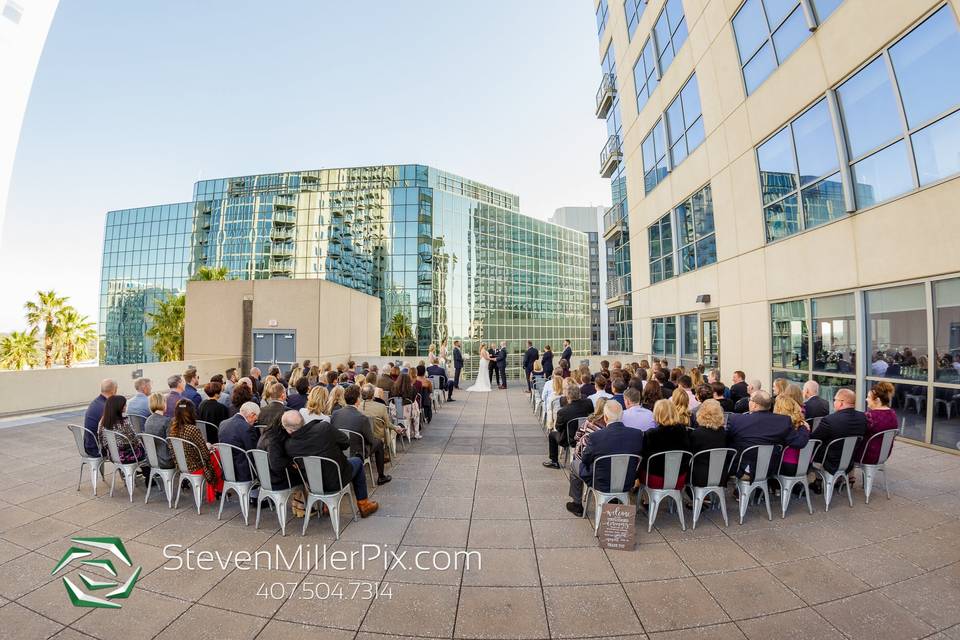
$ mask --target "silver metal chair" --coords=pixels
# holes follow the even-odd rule
[[[249,525],[249,500],[254,484],[253,480],[243,481],[238,481],[235,466],[235,457],[239,456],[247,459],[249,469],[253,468],[253,463],[245,449],[226,443],[218,442],[215,447],[219,454],[224,480],[217,520],[221,520],[224,505],[230,491],[235,493],[240,504],[240,508],[245,524]]]
[[[139,414],[133,413],[128,413],[126,417],[128,418],[134,431],[138,433],[143,433],[146,419],[146,417]]]
[[[338,429],[347,435],[353,449],[354,440],[359,438],[360,446],[360,450],[362,453],[362,460],[364,467],[368,469],[370,473],[371,486],[376,486],[373,465],[370,456],[366,447],[366,441],[363,435],[358,432],[346,429]]]
[[[586,416],[568,421],[565,427],[566,431],[566,441],[567,443],[564,448],[564,466],[569,464],[574,446],[575,436],[581,426],[587,420]]]
[[[347,495],[353,520],[357,521],[357,510],[354,503],[354,495],[351,483],[343,484],[339,466],[333,459],[319,456],[298,457],[298,469],[304,484],[306,496],[304,520],[302,533],[305,537],[310,520],[312,508],[317,502],[321,502],[328,509],[336,540],[339,540],[340,528],[340,505],[343,497]],[[338,479],[338,484],[337,488],[325,486],[322,473],[324,464],[333,466]]]
[[[205,421],[201,420],[197,420],[197,427],[201,432],[205,440],[209,443],[210,441],[210,435],[211,431],[218,434],[219,430],[218,425]]]
[[[81,462],[80,467],[80,475],[78,481],[77,491],[79,491],[82,480],[84,465],[89,466],[90,470],[90,478],[94,496],[97,496],[97,484],[98,478],[103,472],[103,464],[104,460],[102,456],[95,457],[88,454],[85,449],[84,444],[84,435],[87,430],[81,425],[70,424],[66,426],[74,436]],[[90,432],[95,441],[97,441],[97,437],[96,433]]]
[[[927,398],[926,391],[919,393],[905,393],[903,407],[905,412],[912,401],[915,406],[917,415],[921,414],[922,409],[926,402]]]
[[[196,474],[190,472],[185,452],[187,446],[191,447],[196,450],[198,456],[202,459],[202,453],[197,445],[192,442],[182,438],[169,436],[168,440],[172,448],[179,472],[174,508],[178,508],[184,481],[190,484],[198,516],[201,512],[201,507],[204,495],[206,481],[203,473]]]
[[[131,440],[122,434],[110,429],[103,429],[103,434],[107,444],[109,458],[114,467],[111,480],[110,496],[112,497],[115,486],[115,480],[118,473],[122,476],[128,492],[130,503],[133,499],[134,485],[137,470],[144,464],[145,460],[141,460],[136,455],[136,450]],[[132,463],[122,463],[120,456],[118,438],[122,438],[133,453],[136,461]]]
[[[255,528],[259,529],[262,502],[267,501],[273,504],[276,509],[282,535],[285,536],[285,529],[287,522],[289,509],[288,507],[294,486],[290,483],[289,470],[285,471],[290,487],[285,489],[274,489],[272,485],[267,450],[255,449],[249,452],[254,461],[254,467],[260,486],[257,498],[257,510],[255,524]]]
[[[814,465],[814,471],[822,480],[825,505],[825,511],[829,511],[829,507],[837,483],[842,479],[848,495],[849,506],[853,508],[853,499],[849,483],[849,477],[846,470],[850,466],[856,445],[860,438],[859,436],[850,436],[836,439],[828,443],[824,451],[823,461],[827,460],[831,447],[838,446],[842,447],[840,460],[836,472],[831,474],[821,465]]]
[[[389,399],[390,406],[393,410],[394,416],[394,423],[404,425],[405,429],[405,436],[409,444],[411,440],[413,429],[413,416],[405,416],[405,406],[412,406],[412,402],[400,397],[394,397]]]
[[[669,498],[673,500],[677,508],[678,514],[682,529],[685,531],[685,521],[681,490],[676,488],[679,481],[684,458],[690,456],[690,452],[679,450],[674,450],[657,453],[647,458],[645,466],[646,471],[645,476],[649,480],[651,462],[659,457],[663,458],[664,467],[663,480],[663,488],[657,489],[644,484],[642,490],[648,497],[648,534],[651,530],[656,519],[660,503],[665,499]]]
[[[562,397],[556,396],[551,399],[549,405],[545,408],[544,417],[544,426],[548,431],[551,426],[555,426],[556,415],[560,409]]]
[[[601,506],[615,499],[619,499],[622,504],[629,504],[629,487],[623,490],[629,481],[630,485],[636,476],[636,470],[641,460],[640,456],[635,454],[612,454],[598,457],[593,462],[591,469],[591,484],[585,485],[586,497],[585,495],[583,517],[586,518],[591,496],[594,498],[595,508],[594,527],[595,535],[597,535],[600,521]],[[610,482],[607,492],[600,491],[593,486],[596,476],[597,463],[608,459],[610,466]],[[612,490],[619,487],[619,491]]]
[[[715,448],[700,451],[693,455],[690,461],[689,481],[693,500],[693,519],[692,528],[695,529],[705,498],[712,494],[717,497],[725,526],[729,526],[726,505],[726,495],[724,482],[729,475],[731,466],[736,457],[736,450],[731,448]],[[707,483],[703,486],[694,486],[693,481],[694,466],[698,456],[709,456]]]
[[[432,375],[427,378],[431,381],[432,387],[432,397],[435,407],[442,405],[446,397],[446,389],[442,386],[441,377],[437,375]]]
[[[768,480],[771,461],[776,445],[755,445],[742,450],[733,472],[738,474],[744,458],[749,452],[754,451],[756,456],[756,461],[753,468],[748,472],[751,476],[751,481],[742,480],[738,475],[735,486],[738,494],[739,512],[739,523],[742,525],[750,500],[754,492],[758,490],[763,494],[769,521],[772,521]]]
[[[791,500],[794,487],[798,485],[802,486],[808,507],[808,511],[812,516],[813,510],[810,495],[809,483],[807,476],[813,456],[822,441],[815,439],[810,439],[806,445],[799,451],[795,474],[791,476],[787,476],[782,473],[783,463],[783,458],[787,451],[787,447],[783,449],[777,472],[775,476],[780,485],[782,515],[784,519]]]
[[[160,468],[159,447],[167,447],[167,440],[158,436],[142,432],[141,437],[150,467],[149,475],[144,503],[146,504],[149,500],[154,478],[160,478],[168,503],[168,507],[172,508],[173,493],[172,486],[177,473],[177,468]]]
[[[896,430],[887,430],[873,435],[866,441],[860,461],[854,464],[861,470],[866,503],[868,504],[872,490],[873,483],[879,473],[883,478],[883,488],[889,500],[890,496],[885,469],[885,463],[890,455],[893,443],[897,434]],[[868,464],[863,462],[872,441],[877,438],[882,438],[879,455],[876,463]]]

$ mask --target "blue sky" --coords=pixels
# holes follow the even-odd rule
[[[0,247],[4,305],[0,305],[0,331],[23,328],[22,303],[38,289],[54,288],[70,297],[82,312],[96,318],[104,212],[112,209],[188,200],[196,179],[284,170],[411,162],[434,166],[519,194],[523,212],[546,219],[559,206],[609,204],[609,182],[598,177],[599,152],[605,139],[604,123],[593,117],[594,95],[601,74],[591,0],[380,1],[156,2],[61,0],[37,73],[22,132]]]

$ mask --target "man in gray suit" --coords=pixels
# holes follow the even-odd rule
[[[382,485],[390,482],[392,478],[384,473],[384,441],[374,435],[371,424],[371,418],[360,411],[361,399],[361,389],[356,385],[352,385],[346,388],[344,395],[346,406],[334,412],[331,418],[331,423],[334,428],[347,430],[362,434],[366,450],[362,450],[360,440],[357,436],[350,434],[350,445],[352,454],[362,459],[368,456],[373,456],[378,475],[377,485]]]

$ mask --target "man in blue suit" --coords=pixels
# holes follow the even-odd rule
[[[459,385],[460,377],[464,362],[461,348],[461,344],[459,340],[455,340],[453,350],[453,359],[455,372],[454,375],[454,388],[459,389]]]
[[[569,494],[573,501],[566,503],[567,510],[579,517],[583,515],[582,495],[584,484],[591,485],[601,491],[626,492],[633,488],[636,477],[636,465],[630,463],[622,486],[610,488],[611,474],[609,461],[602,461],[596,468],[596,476],[592,478],[593,464],[596,459],[604,455],[621,454],[640,454],[643,441],[643,431],[627,427],[621,421],[623,408],[617,402],[607,402],[604,407],[604,416],[608,425],[585,436],[589,438],[579,462],[574,458],[570,465],[574,472],[570,477],[570,489]]]
[[[772,444],[780,448],[784,446],[803,448],[809,440],[810,432],[805,428],[796,429],[788,416],[772,413],[773,402],[770,394],[764,391],[757,391],[751,397],[749,403],[749,413],[730,415],[726,429],[728,446],[737,450],[738,455],[751,446]],[[756,459],[756,455],[750,455],[741,460],[737,475],[752,474]],[[775,472],[778,453],[775,449],[771,470]]]
[[[569,339],[563,340],[564,348],[561,355],[561,359],[567,360],[569,366],[572,370],[573,366],[572,357],[573,353]]]
[[[260,435],[259,429],[255,425],[260,413],[260,406],[252,402],[246,402],[240,408],[237,414],[221,422],[219,426],[218,436],[219,442],[235,446],[245,451],[255,449]],[[248,458],[234,451],[233,462],[237,480],[242,482],[251,480]]]
[[[526,393],[530,393],[532,388],[532,376],[534,365],[539,358],[539,352],[533,345],[532,341],[527,340],[528,347],[525,353],[522,364],[523,370],[524,370],[528,388]]]
[[[453,390],[455,386],[455,381],[448,378],[446,369],[440,366],[438,358],[435,356],[430,359],[430,366],[427,367],[425,371],[428,376],[439,376],[441,386],[447,393],[447,401],[454,401],[453,397]]]

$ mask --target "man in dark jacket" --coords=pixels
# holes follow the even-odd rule
[[[567,360],[569,367],[573,368],[572,358],[573,352],[571,346],[570,339],[563,340],[564,348],[561,354],[561,359]]]
[[[288,409],[286,405],[286,392],[282,383],[277,382],[272,384],[264,390],[264,397],[267,401],[266,405],[262,407],[257,423],[260,426],[267,428],[279,426],[282,415]]]
[[[756,392],[761,390],[761,382],[758,380],[752,380],[747,386],[747,396],[739,399],[735,404],[734,409],[734,413],[742,414],[749,412],[750,397]]]
[[[351,455],[363,458],[370,456],[374,458],[378,474],[377,485],[387,484],[392,478],[384,473],[384,444],[382,439],[376,437],[373,431],[370,418],[360,410],[361,398],[361,389],[356,385],[352,385],[345,390],[344,399],[346,406],[334,412],[331,418],[331,423],[334,428],[352,431],[360,434],[363,438],[363,448],[359,438],[350,434]]]
[[[505,341],[500,343],[500,348],[496,351],[495,362],[497,374],[499,381],[499,388],[503,389],[507,389],[507,378],[506,374],[508,349]]]
[[[524,355],[522,363],[522,367],[525,373],[528,388],[526,393],[530,393],[532,388],[532,376],[534,365],[539,358],[539,352],[533,345],[532,341],[527,340],[528,347]]]
[[[246,451],[256,448],[259,437],[259,431],[255,425],[260,412],[260,407],[252,402],[246,402],[240,408],[237,414],[221,422],[219,426],[218,437],[219,442],[235,446]],[[237,481],[244,482],[252,479],[247,458],[234,451],[233,463]]]
[[[745,380],[745,372],[738,370],[733,372],[732,378],[733,382],[729,389],[730,395],[729,399],[736,405],[741,399],[748,398],[750,394],[749,392],[748,385]]]
[[[565,393],[566,404],[558,410],[555,425],[555,430],[548,434],[549,460],[543,462],[543,466],[559,469],[559,447],[568,445],[573,446],[573,442],[568,441],[567,432],[567,425],[571,421],[590,416],[594,410],[593,403],[587,398],[583,398],[579,387],[570,384]]]
[[[808,420],[829,415],[830,409],[829,403],[824,399],[819,396],[819,384],[815,381],[809,380],[803,384],[804,412],[804,417]]]
[[[459,384],[461,372],[463,368],[463,361],[464,363],[460,340],[455,340],[453,348],[454,378],[454,387],[459,389]]]
[[[99,457],[103,455],[100,449],[98,437],[99,424],[102,418],[107,399],[117,393],[117,382],[111,379],[105,379],[101,382],[99,395],[89,403],[84,415],[84,450],[89,457]]]
[[[437,376],[440,380],[441,388],[447,390],[447,401],[453,401],[453,390],[455,386],[455,381],[448,378],[446,369],[440,366],[438,358],[434,355],[430,360],[430,365],[426,368],[425,372],[427,376]]]
[[[620,421],[622,409],[617,402],[606,402],[603,413],[608,426],[589,433],[579,464],[574,460],[574,472],[570,477],[570,489],[569,494],[573,501],[566,503],[566,509],[578,517],[583,515],[582,492],[584,484],[590,484],[599,491],[628,492],[634,485],[636,474],[636,464],[628,464],[623,486],[611,487],[611,468],[609,462],[605,461],[596,466],[596,477],[592,476],[594,461],[601,456],[617,454],[634,454],[639,455],[643,445],[644,433],[639,430],[627,427]]]
[[[361,459],[356,457],[347,458],[343,453],[350,445],[347,435],[335,428],[328,421],[316,420],[304,425],[300,412],[290,410],[282,415],[281,424],[288,436],[285,443],[283,456],[271,456],[271,468],[276,463],[281,465],[294,463],[298,457],[319,456],[332,459],[338,464],[339,476],[330,464],[324,464],[322,474],[324,492],[332,492],[337,490],[341,484],[352,483],[361,517],[366,517],[378,510],[378,504],[368,499],[366,480]],[[322,488],[312,485],[311,491],[319,492]]]
[[[867,419],[865,414],[855,409],[856,396],[852,390],[843,388],[837,391],[834,398],[834,413],[822,418],[818,426],[809,437],[822,441],[813,462],[822,464],[824,469],[832,474],[837,472],[842,455],[842,445],[836,445],[830,448],[829,455],[824,461],[824,453],[831,442],[837,439],[853,436],[863,437],[867,428]],[[853,458],[845,471],[849,472],[854,463]]]
[[[739,456],[745,449],[757,445],[765,445],[788,446],[800,448],[804,447],[811,436],[809,431],[803,428],[799,429],[794,428],[789,416],[772,413],[773,400],[767,392],[757,391],[750,399],[750,412],[746,414],[730,415],[726,429],[728,446],[737,450]],[[756,462],[756,454],[742,458],[737,473],[738,477],[747,474],[752,476]],[[770,465],[774,465],[777,454],[776,449]],[[770,472],[775,473],[775,466],[771,466]]]

